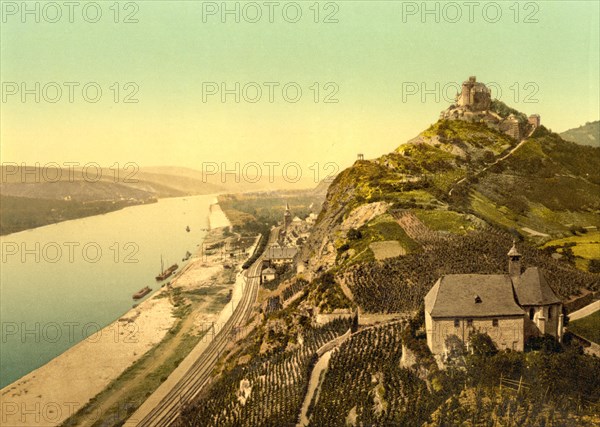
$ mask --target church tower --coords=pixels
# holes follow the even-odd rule
[[[518,281],[521,275],[521,255],[518,251],[516,247],[516,243],[517,242],[513,241],[513,245],[508,253],[509,263],[509,275],[513,281]]]
[[[284,229],[286,229],[291,225],[292,219],[292,215],[288,203],[286,203],[286,210],[285,208],[283,223]]]

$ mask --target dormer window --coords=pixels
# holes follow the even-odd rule
[[[475,295],[474,300],[475,303],[478,304],[482,302],[481,298],[477,295]]]

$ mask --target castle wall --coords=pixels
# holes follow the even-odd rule
[[[521,316],[515,317],[496,317],[474,318],[471,327],[467,323],[468,318],[459,318],[459,324],[456,328],[454,318],[446,319],[441,319],[431,318],[430,314],[425,312],[425,323],[427,334],[427,342],[429,347],[433,354],[439,355],[446,353],[446,340],[449,336],[454,335],[458,337],[466,346],[468,342],[470,333],[475,331],[487,333],[499,349],[511,349],[517,351],[524,351],[524,322],[525,318]],[[498,326],[493,326],[493,318],[498,320]]]
[[[460,106],[468,106],[470,102],[470,91],[471,87],[465,83],[463,83],[462,88],[461,95],[458,104]]]
[[[516,120],[506,119],[500,123],[499,130],[504,133],[515,139],[520,139],[520,133],[519,122]]]
[[[539,127],[541,123],[540,116],[536,114],[532,115],[531,114],[528,118],[528,123],[534,127]]]

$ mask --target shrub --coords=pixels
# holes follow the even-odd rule
[[[499,351],[490,336],[486,333],[474,332],[476,333],[471,334],[469,338],[473,354],[477,356],[491,356],[495,355]]]
[[[538,337],[531,337],[526,341],[525,346],[525,351],[540,351],[544,353],[555,353],[562,352],[562,347],[555,338],[551,335],[546,334]]]

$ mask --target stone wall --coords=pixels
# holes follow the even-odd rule
[[[385,323],[397,320],[409,319],[413,313],[411,312],[401,313],[403,312],[398,312],[394,313],[390,313],[386,314],[380,313],[372,313],[366,314],[361,312],[358,319],[358,325],[363,326],[374,325],[380,323]]]
[[[326,324],[336,319],[351,318],[355,315],[349,310],[344,310],[342,311],[337,311],[333,313],[321,313],[317,314],[315,319],[317,324],[322,325]]]
[[[510,349],[518,351],[523,351],[524,347],[524,316],[514,317],[502,317],[496,318],[491,317],[481,318],[474,318],[470,326],[466,318],[460,318],[458,327],[455,327],[455,321],[453,318],[449,319],[433,319],[427,312],[425,317],[426,323],[427,339],[428,345],[433,354],[442,354],[446,351],[445,343],[447,338],[452,335],[456,336],[467,346],[470,333],[475,331],[487,333],[495,343],[499,349]],[[493,319],[498,320],[498,326],[493,326]]]
[[[577,297],[565,302],[565,308],[568,314],[569,313],[576,311],[593,302],[598,296],[596,292],[591,292],[585,293],[584,290],[584,295]]]

